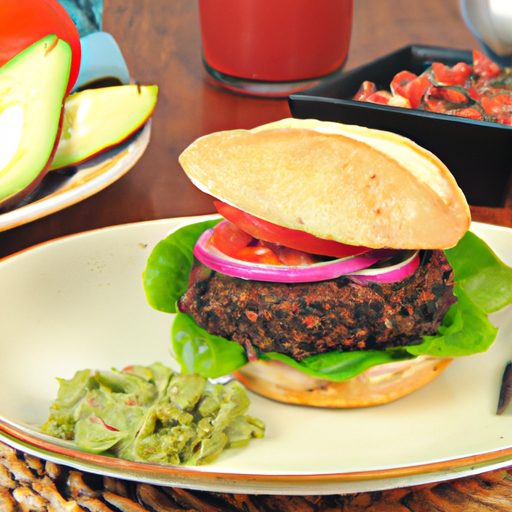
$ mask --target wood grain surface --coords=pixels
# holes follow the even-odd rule
[[[120,46],[133,79],[143,84],[158,84],[160,91],[158,104],[153,117],[152,136],[147,152],[129,173],[101,192],[71,207],[20,227],[0,233],[0,258],[45,241],[75,233],[113,225],[170,217],[209,213],[214,211],[212,200],[200,192],[187,180],[178,163],[178,155],[197,137],[217,130],[252,127],[291,115],[286,100],[255,99],[229,93],[210,83],[202,67],[200,33],[196,0],[105,0],[104,29],[112,34]],[[512,510],[512,480],[508,471],[498,471],[478,477],[463,479],[444,484],[376,493],[367,493],[349,497],[307,498],[231,497],[230,509],[212,505],[195,508],[192,504],[174,507],[159,505],[119,510],[327,510],[422,510]],[[429,44],[464,49],[478,48],[478,43],[464,24],[460,14],[457,0],[355,0],[355,11],[350,51],[345,71],[409,44]],[[22,510],[12,491],[19,486],[11,483],[14,477],[7,456],[4,448],[0,466],[0,510]],[[512,203],[509,199],[505,208],[471,208],[475,220],[512,226]],[[177,489],[171,500],[168,491],[141,485],[129,491],[150,499],[163,493],[167,503],[176,502]],[[102,480],[93,492],[95,498],[103,500],[108,489]],[[49,474],[41,461],[41,478]],[[118,510],[114,508],[94,508],[88,510]],[[19,452],[16,457],[27,463]],[[11,509],[4,503],[14,503]]]

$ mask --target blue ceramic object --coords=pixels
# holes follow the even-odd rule
[[[75,23],[79,31],[81,38],[93,32],[100,31],[102,28],[102,20],[104,0],[58,0],[66,9]]]
[[[95,82],[108,82],[108,85],[125,85],[130,83],[130,75],[121,51],[113,37],[109,34],[105,32],[93,32],[81,38],[82,56],[79,74],[74,90],[85,88],[94,85]]]

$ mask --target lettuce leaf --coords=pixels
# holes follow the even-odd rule
[[[446,256],[454,271],[457,287],[463,289],[470,300],[486,314],[495,312],[512,303],[512,269],[503,263],[485,242],[472,232],[468,231],[455,247],[444,251]]]
[[[437,334],[433,336],[424,336],[423,344],[406,347],[407,352],[416,356],[423,355],[430,355],[438,357],[460,357],[486,351],[493,343],[497,334],[497,330],[491,323],[484,312],[469,299],[467,294],[460,287],[456,287],[455,293],[458,298],[457,303],[453,304],[445,315]]]
[[[459,300],[448,309],[436,336],[425,336],[422,344],[382,351],[333,352],[312,356],[298,362],[282,354],[274,353],[260,354],[261,359],[271,359],[283,362],[312,376],[335,381],[347,380],[376,365],[410,359],[419,355],[430,355],[438,357],[458,357],[486,351],[492,344],[498,331],[488,320],[487,315],[512,303],[512,269],[504,264],[494,253],[487,244],[472,232],[468,232],[454,248],[444,251],[454,271],[456,284],[454,293]],[[158,310],[177,314],[172,328],[173,348],[183,372],[200,374],[206,377],[215,378],[233,372],[248,362],[245,350],[238,344],[210,334],[196,324],[191,316],[176,311],[176,302],[187,289],[189,275],[193,261],[193,246],[203,231],[214,226],[220,220],[214,220],[185,226],[170,235],[157,245],[150,256],[144,275],[144,285],[149,303]]]
[[[378,351],[359,351],[347,352],[333,351],[308,357],[299,362],[283,354],[275,352],[261,354],[261,359],[281,361],[306,374],[318,378],[338,382],[344,381],[355,377],[370,368],[381,364],[409,360],[415,357],[402,348],[393,348],[388,350]]]
[[[187,289],[189,277],[193,264],[193,248],[202,233],[218,224],[223,219],[215,219],[186,225],[173,232],[155,246],[150,255],[143,276],[143,283],[148,303],[155,309],[163,312],[176,313],[176,302],[184,294]]]
[[[211,334],[196,324],[192,316],[178,311],[174,320],[172,327],[173,350],[183,373],[197,373],[205,377],[214,378],[229,374],[247,363],[247,359],[244,348],[239,344]]]

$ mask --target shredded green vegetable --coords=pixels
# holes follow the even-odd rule
[[[60,385],[57,398],[50,408],[50,417],[43,427],[45,433],[59,438],[74,441],[79,448],[94,453],[108,453],[124,459],[176,465],[202,465],[214,461],[224,449],[245,447],[252,438],[263,438],[265,427],[261,421],[246,415],[250,402],[244,387],[234,380],[224,384],[216,384],[197,374],[176,374],[159,362],[149,366],[131,366],[122,371],[113,370],[109,372],[85,370],[78,371],[70,380],[59,379]]]

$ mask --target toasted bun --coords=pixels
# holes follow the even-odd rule
[[[203,191],[229,204],[260,218],[282,226],[307,232],[319,237],[353,245],[361,245],[374,248],[422,249],[447,248],[454,246],[470,226],[469,208],[462,192],[444,164],[432,154],[406,138],[390,133],[366,128],[312,120],[287,119],[251,130],[237,130],[214,133],[198,139],[181,154],[180,163],[192,182]]]
[[[311,377],[281,362],[261,360],[249,363],[237,371],[235,375],[247,388],[268,398],[291,404],[330,408],[358,408],[386,404],[412,393],[427,384],[440,374],[452,360],[423,356],[412,360],[399,363],[390,363],[371,368],[359,376],[344,382],[334,382]]]

